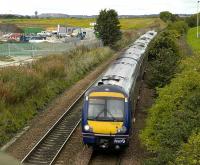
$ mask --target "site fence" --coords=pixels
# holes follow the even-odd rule
[[[31,57],[38,56],[55,54],[61,54],[69,51],[77,47],[78,46],[85,46],[91,48],[96,47],[100,47],[102,46],[102,42],[101,41],[96,39],[92,40],[84,40],[74,39],[69,41],[65,43],[50,43],[46,42],[40,43],[6,43],[0,44],[0,56],[33,56]]]

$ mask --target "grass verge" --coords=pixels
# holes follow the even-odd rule
[[[95,67],[113,55],[115,53],[107,47],[101,48],[96,48],[91,50],[84,47],[81,47],[64,55],[60,55],[50,56],[40,59],[36,62],[22,67],[11,67],[4,69],[0,70],[0,86],[1,84],[0,93],[0,145],[2,145],[7,141],[20,129],[35,115],[40,111],[43,110],[47,103],[60,93],[65,89],[73,84],[82,78]]]
[[[194,52],[195,52],[199,53],[200,51],[200,38],[197,38],[197,33],[196,35],[197,29],[196,27],[194,28],[189,29],[187,36],[187,41],[189,45],[190,45]]]

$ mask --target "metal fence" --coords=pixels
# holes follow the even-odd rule
[[[95,47],[100,47],[102,46],[102,42],[96,39],[92,40],[86,40],[72,39],[74,40],[70,40],[66,43],[46,43],[48,42],[40,43],[6,43],[0,44],[0,56],[37,56],[55,54],[61,54],[65,52],[67,52],[77,47],[82,45],[90,48]]]

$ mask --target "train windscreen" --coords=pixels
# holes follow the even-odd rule
[[[89,101],[88,116],[88,120],[105,121],[123,121],[124,115],[124,99],[108,98],[90,98]]]

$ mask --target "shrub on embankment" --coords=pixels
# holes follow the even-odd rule
[[[200,128],[200,99],[199,101],[200,93],[200,73],[193,71],[186,71],[174,78],[170,84],[164,88],[159,90],[159,95],[155,103],[149,112],[148,117],[145,128],[141,135],[141,138],[147,149],[156,155],[154,159],[153,164],[167,164],[175,159],[177,153],[181,147],[182,143],[187,142],[188,138],[192,133],[195,128]]]
[[[188,165],[192,164],[197,165],[200,163],[199,152],[199,148],[200,140],[199,136],[200,132],[200,77],[200,55],[197,54],[190,57],[183,57],[178,66],[180,72],[174,72],[173,78],[167,83],[166,82],[165,87],[158,89],[158,96],[155,101],[154,105],[149,110],[145,128],[141,133],[140,136],[142,142],[150,153],[152,153],[152,157],[146,160],[144,164],[161,165],[167,164]]]
[[[178,62],[180,58],[177,44],[177,40],[176,35],[173,31],[169,30],[165,30],[162,32],[151,42],[146,54],[147,54],[149,61],[148,73],[149,85],[154,88],[158,87],[162,87],[169,83],[171,79],[174,75]]]
[[[180,52],[179,51],[178,40],[179,40],[181,36],[185,35],[187,32],[188,28],[187,24],[183,21],[175,21],[177,22],[169,23],[169,24],[165,30],[158,34],[156,38],[151,42],[149,47],[146,53],[148,57],[149,61],[148,73],[149,85],[153,88],[159,87],[163,87],[168,84],[169,84],[171,79],[173,78],[177,68],[179,62],[181,58]]]
[[[178,155],[175,161],[175,164],[178,165],[199,165],[200,163],[200,132],[196,133],[193,133],[190,137],[188,141],[188,143],[183,144],[180,151],[179,150]]]
[[[26,124],[26,122],[32,118],[39,111],[43,109],[47,103],[60,93],[65,89],[80,79],[93,68],[107,59],[113,55],[113,51],[107,47],[101,48],[96,48],[91,50],[83,47],[81,47],[64,55],[48,56],[40,59],[32,64],[26,66],[18,67],[11,67],[0,70],[0,146],[6,142],[15,133]]]

